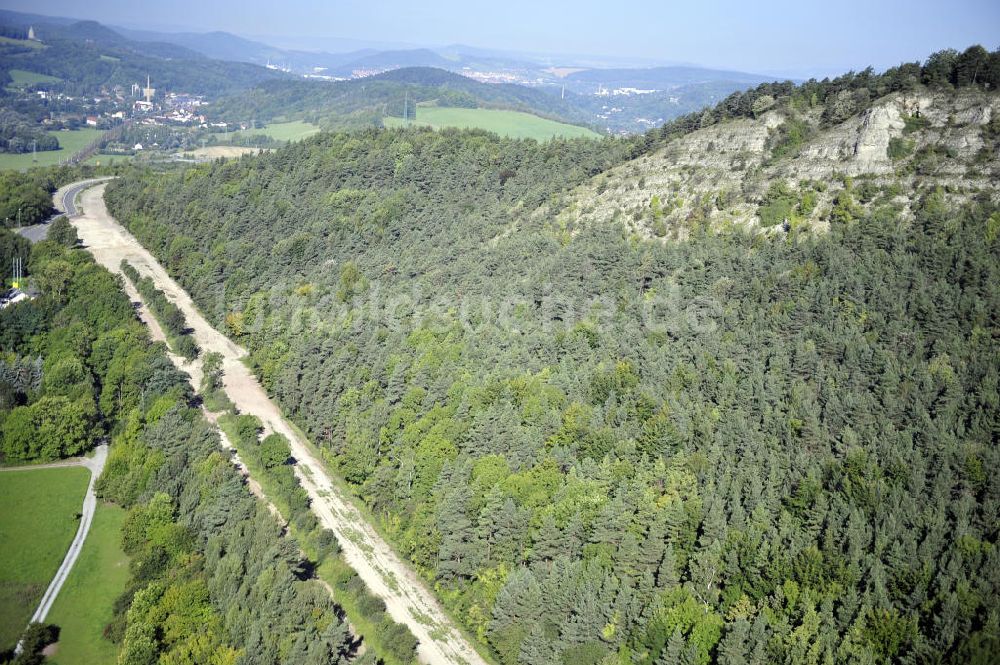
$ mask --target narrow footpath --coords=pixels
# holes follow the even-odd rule
[[[30,621],[40,623],[44,622],[54,602],[77,560],[87,537],[96,511],[97,501],[94,489],[96,481],[103,471],[107,459],[108,451],[107,443],[96,447],[94,455],[89,458],[74,458],[51,464],[7,468],[3,471],[29,472],[37,469],[76,466],[84,466],[90,470],[91,475],[81,512],[80,523],[76,534],[60,566],[45,592],[37,608]],[[20,641],[15,648],[15,653],[20,654],[22,647]]]

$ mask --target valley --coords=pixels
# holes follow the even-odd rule
[[[865,5],[656,6],[647,0],[566,7],[312,4],[176,4],[85,8],[71,18],[0,9],[0,588],[0,665],[835,665],[992,664],[1000,650],[1000,77],[993,33],[1000,8],[960,0],[944,12]]]

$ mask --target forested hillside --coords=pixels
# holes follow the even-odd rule
[[[49,231],[64,242],[45,241],[28,248],[26,241],[0,228],[0,255],[29,256],[27,277],[38,297],[0,310],[0,462],[10,464],[82,454],[104,438],[111,441],[111,454],[97,485],[98,495],[129,510],[120,538],[129,559],[129,584],[114,605],[114,618],[101,635],[85,636],[90,640],[109,639],[118,645],[120,665],[163,663],[299,663],[324,664],[348,662],[357,646],[325,588],[311,578],[311,570],[294,540],[284,534],[283,527],[251,494],[228,458],[220,454],[218,433],[203,418],[184,375],[172,365],[162,344],[153,344],[116,278],[93,262],[82,249],[71,249],[76,235],[64,220]],[[42,663],[42,656],[29,650],[13,663]],[[11,662],[12,654],[0,653],[0,662]]]
[[[923,188],[940,186],[965,203],[986,191],[996,200],[1000,176],[1000,54],[975,45],[960,53],[950,50],[935,53],[924,63],[907,63],[881,73],[865,70],[828,80],[764,85],[731,96],[714,108],[686,116],[645,134],[646,154],[580,186],[556,207],[548,206],[542,214],[558,213],[557,225],[570,229],[614,216],[645,237],[685,237],[702,224],[719,229],[736,223],[778,230],[806,226],[816,229],[851,220],[891,203],[904,218],[911,219]]]
[[[379,126],[384,115],[402,117],[406,108],[413,114],[417,103],[433,101],[442,106],[473,108],[481,107],[516,110],[578,124],[592,123],[596,117],[583,109],[571,93],[566,101],[549,92],[512,84],[486,84],[444,70],[427,67],[410,67],[359,79],[331,82],[303,81],[267,81],[249,91],[220,100],[211,110],[212,116],[234,122],[268,122],[276,117],[304,119],[330,129],[361,128]]]
[[[133,42],[95,22],[81,22],[71,25],[42,31],[45,43],[28,46],[23,42],[10,41],[0,44],[0,83],[10,83],[10,69],[19,69],[64,80],[45,87],[72,95],[92,95],[103,86],[109,88],[118,85],[128,88],[134,82],[144,81],[149,74],[158,89],[216,96],[248,88],[267,80],[286,77],[284,73],[245,63],[226,62],[208,59],[192,51],[172,45]],[[0,100],[10,93],[0,89]]]
[[[373,131],[324,134],[264,155],[194,167],[175,174],[135,172],[108,186],[111,210],[165,263],[210,318],[250,351],[250,361],[264,383],[374,512],[395,544],[436,587],[445,604],[505,664],[991,662],[1000,649],[1000,555],[998,551],[1000,372],[997,313],[1000,309],[1000,211],[994,190],[956,166],[943,180],[899,176],[900,198],[880,190],[860,206],[841,195],[821,224],[775,224],[782,232],[757,233],[755,224],[688,223],[681,234],[650,233],[624,196],[644,182],[600,183],[707,126],[732,126],[740,114],[762,115],[780,101],[772,90],[741,98],[647,136],[644,147],[617,141],[509,141],[479,132]],[[876,103],[870,86],[853,78],[813,85],[816,135],[847,127]],[[934,95],[957,96],[954,57],[944,80],[904,81],[903,86],[934,85]],[[750,188],[732,190],[733,205],[759,206]],[[798,150],[768,156],[792,170]],[[579,198],[583,190],[596,191],[605,208]],[[818,186],[842,190],[853,185],[833,179]],[[594,205],[583,224],[572,211]]]

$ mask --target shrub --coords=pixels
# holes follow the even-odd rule
[[[65,216],[59,216],[49,224],[48,235],[48,239],[66,247],[73,247],[80,241],[76,230]]]
[[[894,161],[900,160],[908,156],[912,153],[914,146],[914,142],[898,137],[894,137],[890,139],[887,149],[887,154],[890,159]]]
[[[917,115],[903,116],[904,125],[903,134],[907,135],[925,128],[929,126],[929,121],[924,117]]]

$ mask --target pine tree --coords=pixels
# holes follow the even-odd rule
[[[629,579],[633,578],[638,574],[639,562],[641,556],[638,538],[630,531],[624,535],[618,548],[614,553],[614,559],[616,570],[619,574],[624,576]]]
[[[718,665],[749,665],[747,642],[750,633],[751,625],[744,619],[740,618],[726,626],[724,634],[718,648]]]
[[[457,576],[470,578],[478,568],[481,557],[480,543],[476,536],[472,521],[467,512],[472,496],[472,490],[459,474],[455,474],[450,483],[451,490],[446,491],[439,505],[436,521],[438,529],[442,534],[438,557],[437,573],[440,578],[451,579]]]
[[[543,516],[541,524],[533,536],[533,543],[531,560],[535,562],[550,561],[563,550],[562,532],[556,523],[554,516],[549,512]]]
[[[656,582],[657,588],[670,588],[678,584],[680,578],[677,569],[677,564],[672,543],[668,544],[665,550],[663,558],[658,568],[656,576]]]
[[[666,517],[663,511],[657,511],[653,515],[648,527],[646,535],[641,549],[640,560],[646,570],[653,572],[657,570],[663,558],[666,546],[667,530]]]
[[[660,655],[655,659],[655,665],[684,665],[686,657],[687,645],[686,641],[679,627],[674,630]]]
[[[521,644],[518,662],[527,665],[549,665],[556,662],[555,650],[550,639],[546,636],[542,623],[534,623],[528,637]]]

